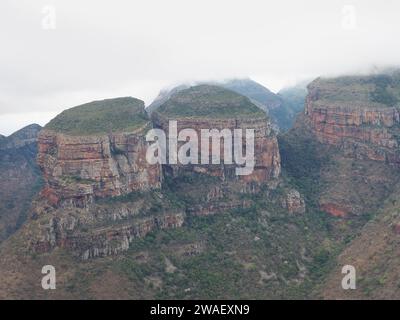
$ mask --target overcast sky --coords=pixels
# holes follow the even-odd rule
[[[186,81],[212,80],[249,76],[274,91],[300,80],[326,75],[369,71],[374,67],[400,65],[400,0],[329,0],[290,1],[182,0],[105,1],[97,0],[0,0],[0,134],[7,135],[25,125],[35,122],[43,125],[63,109],[93,100],[121,96],[133,96],[150,103],[161,88]]]

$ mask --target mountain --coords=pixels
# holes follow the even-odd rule
[[[304,108],[304,101],[306,94],[306,90],[304,86],[298,86],[292,87],[282,90],[279,94],[275,94],[265,87],[258,83],[248,78],[246,79],[235,79],[218,82],[204,83],[200,82],[199,84],[206,84],[219,86],[233,91],[249,98],[253,104],[269,114],[273,123],[275,123],[280,129],[284,131],[290,128],[294,121],[296,114]],[[183,84],[174,88],[171,90],[162,90],[158,96],[146,109],[149,114],[150,114],[171,97],[181,91],[190,87],[191,86]]]
[[[236,92],[249,98],[254,102],[262,109],[267,112],[280,107],[282,103],[281,99],[275,94],[265,87],[258,83],[250,79],[233,79],[228,81],[221,83],[221,86]]]
[[[294,86],[285,88],[279,91],[277,95],[281,99],[282,103],[280,108],[274,109],[270,111],[270,115],[275,118],[278,124],[281,131],[286,131],[290,129],[293,125],[298,114],[303,111],[306,97],[307,93],[306,85],[299,84]]]
[[[356,268],[357,280],[357,289],[347,293],[339,289],[334,285],[337,280],[337,274],[331,272],[323,286],[317,291],[319,296],[327,298],[372,299],[398,299],[400,295],[398,284],[398,265],[396,258],[398,249],[398,221],[399,171],[400,159],[399,155],[400,105],[400,72],[396,71],[385,74],[378,74],[366,77],[341,77],[334,81],[327,79],[319,79],[310,85],[311,95],[308,99],[307,113],[312,120],[312,126],[320,141],[339,147],[344,154],[350,158],[373,162],[379,168],[369,185],[369,189],[376,189],[376,185],[383,181],[390,182],[385,193],[377,199],[373,198],[377,209],[372,212],[372,218],[359,233],[352,240],[338,258],[337,265],[350,264]]]
[[[189,88],[189,86],[184,84],[182,84],[170,90],[165,89],[160,91],[159,95],[156,98],[150,105],[146,107],[146,111],[149,115],[169,99],[175,94],[179,92],[188,88]]]
[[[0,213],[0,241],[6,239],[18,229],[26,219],[28,210],[34,194],[40,189],[41,182],[39,170],[36,164],[37,144],[37,137],[38,133],[41,129],[40,125],[32,124],[16,132],[8,137],[0,136],[0,178],[2,182],[0,189]]]
[[[134,99],[113,99],[81,106],[65,111],[40,132],[38,161],[45,183],[39,196],[34,199],[28,221],[12,236],[0,245],[0,275],[3,280],[0,284],[0,298],[119,298],[295,298],[306,297],[311,288],[320,283],[327,267],[326,246],[338,235],[331,232],[335,219],[321,213],[305,202],[302,194],[297,191],[287,175],[281,175],[278,143],[269,119],[246,97],[216,86],[200,85],[181,91],[162,104],[142,126],[127,126],[101,115],[111,113],[112,119],[134,116],[129,123],[143,123],[144,104]],[[144,127],[163,128],[170,116],[177,120],[181,128],[256,128],[254,174],[239,177],[232,173],[230,165],[190,165],[184,168],[179,164],[150,165],[143,162],[143,153],[147,146]],[[57,269],[57,290],[44,291],[40,285],[41,269],[44,264],[51,264]],[[77,121],[83,121],[87,127],[74,127]]]
[[[366,224],[364,228],[360,232],[343,251],[338,258],[336,264],[336,270],[347,264],[354,266],[356,271],[356,286],[357,290],[340,290],[339,284],[343,275],[337,272],[331,272],[327,277],[323,284],[316,291],[315,297],[327,299],[400,299],[399,281],[398,277],[399,271],[399,249],[400,221],[399,217],[400,207],[399,203],[400,189],[398,183],[392,193],[382,204],[382,208],[377,212],[376,217]]]
[[[246,97],[218,86],[206,85],[199,85],[179,92],[173,96],[156,110],[152,115],[154,125],[168,132],[169,120],[174,120],[178,122],[178,130],[185,128],[192,128],[196,130],[199,137],[201,136],[201,129],[207,128],[212,129],[228,129],[232,132],[236,129],[242,129],[251,128],[256,129],[255,132],[254,154],[256,159],[255,168],[251,174],[238,178],[253,181],[267,182],[266,181],[278,177],[280,173],[280,159],[279,150],[276,137],[272,131],[270,122],[265,113],[255,105]],[[208,172],[212,175],[226,177],[232,175],[235,170],[235,165],[228,166],[219,164],[206,166],[207,170],[196,166],[190,170],[200,170]],[[183,168],[189,168],[185,164]]]
[[[280,138],[283,170],[293,177],[295,183],[308,200],[322,211],[336,218],[340,227],[337,231],[349,231],[343,242],[336,244],[338,255],[330,265],[326,280],[315,288],[314,293],[317,298],[399,298],[399,291],[395,284],[398,270],[396,266],[396,250],[397,199],[399,192],[399,162],[398,131],[400,127],[399,114],[400,110],[399,103],[400,85],[398,73],[365,76],[346,76],[334,78],[318,78],[309,84],[304,113],[299,116],[293,129]],[[342,268],[345,264],[356,266],[357,278],[357,290],[341,290]]]
[[[0,244],[0,298],[87,299],[223,299],[392,298],[399,297],[397,252],[400,221],[398,217],[400,184],[398,136],[400,84],[398,72],[383,74],[316,79],[308,85],[304,110],[297,115],[293,128],[277,136],[270,117],[250,98],[219,85],[203,84],[178,90],[164,99],[148,118],[143,102],[134,98],[119,98],[93,102],[64,111],[39,132],[37,159],[43,181],[41,191],[32,201],[26,222],[13,234]],[[147,163],[146,154],[150,144],[145,137],[151,128],[164,130],[167,144],[176,138],[169,126],[171,121],[177,121],[177,131],[193,129],[190,134],[201,138],[202,129],[254,129],[254,169],[247,175],[236,175],[236,163]],[[359,290],[341,291],[342,267],[348,264],[356,266]],[[57,290],[44,290],[40,287],[42,266],[52,264],[57,269]],[[293,108],[299,108],[304,92],[293,88],[279,93],[291,101]],[[179,150],[189,142],[180,139],[177,145]],[[190,149],[190,156],[201,155]]]

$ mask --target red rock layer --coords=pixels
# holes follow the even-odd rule
[[[161,184],[161,169],[159,165],[149,165],[146,159],[147,143],[141,131],[130,133],[113,134],[100,136],[70,136],[43,129],[38,138],[38,163],[44,175],[45,185],[42,194],[53,206],[65,206],[70,205],[80,207],[85,207],[97,197],[99,198],[123,195],[133,191],[159,188]]]
[[[348,102],[330,101],[318,98],[318,89],[314,89],[309,92],[306,101],[305,113],[308,118],[312,129],[315,135],[320,142],[341,147],[345,154],[353,157],[387,162],[398,165],[400,164],[399,141],[400,119],[399,110],[394,107],[388,107],[359,102],[350,103]]]
[[[233,129],[243,129],[243,137],[245,137],[245,129],[255,129],[254,154],[255,164],[253,172],[248,175],[243,175],[237,176],[235,172],[236,164],[228,165],[223,164],[224,155],[223,148],[223,139],[221,139],[221,164],[216,165],[212,164],[184,165],[170,165],[171,169],[175,174],[179,174],[179,171],[187,169],[223,178],[237,178],[245,182],[251,182],[262,183],[271,181],[279,177],[281,169],[280,156],[278,144],[276,136],[272,133],[270,125],[266,118],[256,119],[225,119],[221,120],[216,119],[181,118],[177,120],[178,132],[183,129],[190,128],[195,130],[200,142],[201,133],[201,129],[215,129],[219,130],[228,129],[233,133]],[[168,134],[169,120],[160,115],[155,112],[152,116],[155,126],[162,129]],[[212,143],[210,139],[210,149],[209,153],[211,154]],[[199,144],[199,149],[201,148],[201,144]]]

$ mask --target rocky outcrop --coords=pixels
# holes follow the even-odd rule
[[[200,164],[196,165],[169,165],[174,175],[178,175],[181,170],[192,170],[196,172],[208,174],[212,176],[216,176],[222,179],[239,179],[245,182],[254,182],[263,183],[270,182],[278,178],[280,174],[280,158],[279,149],[276,137],[272,131],[269,123],[266,118],[245,120],[235,119],[221,120],[180,118],[177,121],[178,132],[183,129],[189,128],[194,129],[197,133],[198,137],[201,137],[201,129],[215,129],[219,130],[228,129],[230,130],[251,128],[255,130],[254,152],[255,164],[253,172],[248,175],[236,176],[235,172],[236,164],[223,164],[224,155],[221,151],[221,165],[215,165],[211,164],[205,165]],[[152,118],[156,127],[158,127],[168,132],[169,119],[159,115],[155,112]],[[224,141],[221,138],[221,147]],[[210,142],[210,155],[212,146]],[[201,142],[199,148],[201,150]]]
[[[146,160],[147,143],[145,139],[143,131],[140,129],[133,132],[96,136],[71,136],[47,130],[42,131],[38,139],[39,150],[38,157],[38,163],[44,174],[46,185],[42,193],[54,206],[70,206],[85,207],[96,198],[118,196],[140,190],[147,190],[161,187],[161,169],[159,165],[150,165]]]
[[[128,194],[134,191],[150,190],[161,186],[161,165],[150,165],[145,158],[148,144],[144,138],[151,125],[144,110],[144,102],[133,98],[119,98],[93,102],[64,111],[47,125],[38,137],[38,163],[43,173],[45,185],[41,195],[55,207],[75,207],[86,208],[97,198],[113,197]]]
[[[288,210],[289,213],[298,213],[300,214],[305,213],[306,209],[304,200],[298,191],[294,189],[287,191],[282,199],[282,207]]]
[[[111,103],[116,113],[122,104],[124,113],[132,108],[136,114],[132,122],[142,115],[143,105],[137,101],[126,99],[101,101],[67,110],[43,129],[38,138],[38,163],[43,173],[45,184],[35,208],[32,219],[40,219],[39,236],[31,240],[31,248],[37,252],[45,252],[57,247],[67,248],[83,259],[114,254],[127,250],[134,239],[143,237],[153,230],[180,227],[184,223],[186,215],[203,216],[239,209],[249,209],[253,202],[241,198],[241,194],[253,194],[259,192],[262,186],[277,187],[280,174],[280,155],[276,136],[266,115],[246,98],[223,88],[209,86],[201,87],[199,92],[195,90],[195,96],[185,97],[186,90],[176,93],[164,103],[170,104],[173,99],[182,99],[187,106],[200,102],[206,109],[193,109],[193,116],[170,116],[158,111],[163,109],[163,105],[152,114],[152,125],[148,119],[133,128],[128,121],[123,128],[114,129],[120,122],[109,123],[108,118],[119,117],[109,113],[107,105]],[[254,129],[255,165],[250,175],[236,175],[237,164],[224,164],[224,152],[220,152],[222,164],[205,164],[173,165],[149,164],[146,158],[149,144],[144,137],[153,126],[168,132],[170,119],[177,120],[178,131],[187,128],[194,129],[201,138],[201,129],[229,129]],[[178,179],[188,173],[190,178],[201,173],[212,179],[202,188],[205,192],[201,199],[178,199],[179,205],[173,201],[168,205],[168,194],[162,191],[148,192],[161,187],[164,174]],[[285,204],[289,212],[301,212],[304,202],[297,193],[287,197]],[[114,127],[107,132],[99,130],[97,121]],[[88,132],[74,122],[77,118],[88,127]],[[216,117],[204,115],[205,111],[220,115]],[[200,186],[193,186],[200,198]],[[188,112],[182,107],[178,111]],[[210,140],[210,153],[212,153],[212,144]],[[124,196],[128,198],[128,202],[124,202]],[[204,114],[196,114],[196,110]]]
[[[332,80],[318,79],[309,85],[309,93],[306,99],[305,113],[315,135],[320,142],[340,147],[347,156],[363,159],[368,159],[387,162],[396,165],[400,164],[399,144],[400,140],[400,108],[396,105],[389,105],[375,101],[371,98],[376,89],[376,85],[373,80],[356,78],[347,78],[344,84],[342,79]]]
[[[167,212],[162,215],[158,215],[138,218],[134,219],[121,219],[119,223],[115,225],[108,223],[101,227],[94,227],[94,225],[73,215],[54,215],[48,220],[48,224],[41,228],[40,232],[38,237],[31,240],[30,246],[33,251],[39,253],[47,252],[57,247],[68,249],[78,257],[84,260],[91,258],[113,255],[120,253],[129,249],[130,244],[133,240],[142,238],[152,231],[181,227],[184,221],[185,213],[177,211],[175,212]],[[97,217],[93,217],[92,222],[97,221]],[[111,216],[114,209],[107,213]]]
[[[268,117],[247,99],[233,92],[213,86],[203,85],[184,90],[176,94],[156,111],[151,115],[155,127],[163,129],[168,135],[170,121],[176,121],[178,133],[184,129],[194,129],[199,139],[199,153],[202,147],[201,143],[202,129],[210,130],[215,129],[219,131],[226,129],[233,133],[235,129],[241,129],[245,138],[245,129],[254,129],[255,136],[254,147],[254,154],[255,166],[251,174],[239,176],[235,174],[236,164],[224,164],[223,139],[221,141],[220,164],[202,164],[182,165],[178,164],[168,166],[175,176],[182,170],[189,170],[204,173],[224,179],[237,179],[247,182],[267,183],[276,180],[280,174],[280,155],[277,140]],[[176,104],[180,107],[182,114],[172,114]],[[212,142],[209,141],[209,154],[212,154]],[[190,116],[186,115],[189,108],[194,111]],[[221,101],[220,96],[229,96],[225,101]],[[240,109],[235,109],[236,105],[240,105]],[[232,105],[232,114],[228,111]],[[226,114],[223,118],[219,113]],[[205,98],[211,101],[204,102]],[[201,159],[200,153],[198,159]]]

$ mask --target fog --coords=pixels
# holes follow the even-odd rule
[[[161,88],[182,82],[216,80],[241,77],[250,77],[274,91],[302,80],[324,75],[366,72],[382,67],[400,65],[399,18],[400,1],[394,0],[280,1],[191,0],[147,1],[51,0],[1,0],[0,5],[0,32],[2,43],[0,53],[0,134],[7,135],[27,124],[35,122],[43,125],[63,109],[93,100],[121,96],[133,96],[150,103]]]

